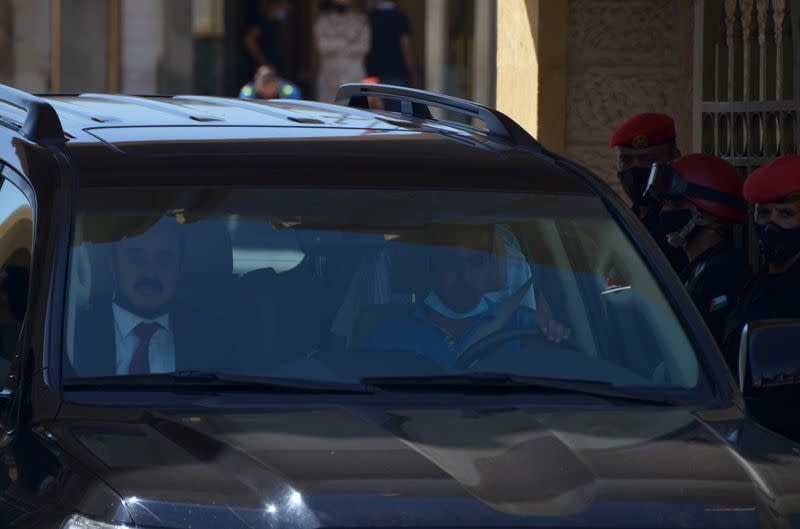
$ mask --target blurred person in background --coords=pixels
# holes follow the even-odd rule
[[[389,1],[379,1],[369,14],[369,21],[371,29],[371,48],[366,61],[367,74],[371,77],[379,77],[384,84],[418,87],[417,70],[409,18],[400,10],[395,2]]]
[[[251,61],[250,72],[261,66],[270,66],[280,75],[286,75],[286,66],[281,47],[280,31],[282,26],[288,18],[290,11],[290,2],[286,0],[260,0],[258,21],[247,29],[244,39],[245,48]]]
[[[295,85],[281,78],[274,69],[268,66],[262,66],[257,70],[253,80],[242,88],[239,95],[240,99],[289,99],[298,100],[302,99],[302,94],[300,89]]]
[[[321,3],[321,13],[314,26],[314,42],[320,58],[320,65],[317,80],[317,100],[324,102],[334,102],[336,94],[340,85],[349,82],[356,82],[365,77],[364,62],[370,47],[370,32],[366,16],[353,10],[352,0],[328,0]]]
[[[379,110],[385,110],[383,98],[379,97],[369,97],[367,98],[370,109]],[[380,84],[381,82],[380,78],[376,77],[367,77],[359,81],[364,84]]]

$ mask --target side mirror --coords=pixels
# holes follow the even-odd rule
[[[739,384],[750,412],[759,423],[768,428],[795,437],[800,431],[800,419],[796,411],[800,402],[800,320],[781,319],[751,322],[744,328],[740,344],[739,363]]]

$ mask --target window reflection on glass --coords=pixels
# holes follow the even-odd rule
[[[3,180],[0,186],[0,380],[4,381],[16,348],[23,320],[26,312],[33,237],[33,214],[30,204],[24,194],[8,180]]]

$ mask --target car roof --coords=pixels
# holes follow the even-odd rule
[[[496,172],[487,169],[501,161],[511,178],[524,178],[534,172],[542,173],[539,178],[531,178],[524,187],[542,187],[533,182],[540,179],[547,191],[590,192],[583,177],[555,165],[534,138],[503,114],[467,101],[417,90],[379,85],[345,85],[336,100],[362,104],[332,104],[291,100],[251,100],[206,96],[137,96],[110,94],[50,94],[34,96],[0,84],[0,123],[38,144],[57,143],[80,169],[102,167],[105,171],[81,179],[81,184],[100,185],[114,174],[109,168],[142,166],[144,158],[171,158],[204,157],[203,164],[236,156],[238,165],[246,165],[247,160],[271,155],[270,166],[279,163],[277,158],[316,158],[339,168],[359,165],[409,170],[423,163],[428,174],[454,173],[475,175],[463,182],[470,186]],[[376,91],[404,102],[403,113],[370,111],[367,100]],[[434,118],[428,106],[459,113],[483,121],[485,128]]]
[[[375,130],[390,131],[427,129],[481,136],[488,131],[467,125],[431,119],[416,120],[412,116],[397,113],[379,112],[353,106],[294,100],[247,100],[236,98],[191,95],[179,96],[152,95],[140,96],[90,93],[80,94],[47,94],[35,96],[0,85],[0,118],[11,124],[18,123],[21,129],[29,114],[25,107],[33,102],[52,106],[68,143],[97,141],[88,131],[100,128],[127,128],[132,137],[136,137],[138,127],[193,127],[195,136],[200,137],[205,129],[211,136],[219,134],[209,127],[267,127],[272,129],[272,137],[280,138],[289,128],[302,128],[312,130],[317,128]],[[494,119],[497,112],[469,102],[416,90],[388,89],[440,98],[448,103],[444,107],[465,113],[461,105],[470,105],[468,116]],[[530,146],[538,146],[534,139],[526,134],[518,134],[514,144],[526,143]],[[494,127],[502,132],[507,133],[502,124]],[[508,120],[517,129],[516,124]]]
[[[217,135],[212,127],[272,127],[274,137],[281,137],[286,128],[339,128],[397,130],[414,126],[408,121],[341,106],[302,101],[274,100],[268,101],[199,96],[135,96],[100,94],[81,94],[77,95],[48,95],[41,97],[53,106],[63,125],[65,133],[77,139],[92,141],[92,137],[83,135],[83,131],[101,128],[130,128],[131,137],[136,137],[138,128],[171,126],[176,127],[193,127],[200,138],[203,131],[208,131],[210,136]]]

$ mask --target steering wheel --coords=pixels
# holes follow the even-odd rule
[[[489,357],[496,352],[499,346],[509,341],[526,338],[541,343],[549,348],[563,346],[563,344],[557,344],[547,339],[543,332],[537,327],[531,327],[512,329],[502,329],[492,333],[474,343],[465,350],[459,357],[454,364],[454,368],[461,370],[469,368],[479,361]]]

